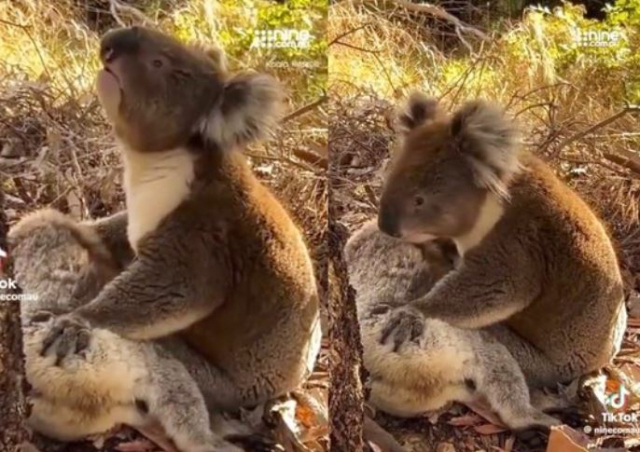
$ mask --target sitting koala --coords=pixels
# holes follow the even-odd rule
[[[424,319],[424,326],[414,331],[403,330],[400,340],[396,331],[395,342],[389,345],[380,342],[380,336],[389,334],[384,329],[395,308],[427,293],[434,284],[454,267],[455,251],[435,242],[415,245],[399,241],[380,232],[374,221],[366,224],[351,237],[346,246],[345,253],[351,286],[358,292],[356,300],[364,353],[363,362],[371,377],[370,401],[376,408],[396,416],[409,417],[438,409],[455,400],[473,406],[488,403],[505,425],[517,431],[535,427],[547,428],[561,423],[531,404],[529,390],[520,367],[506,348],[484,331],[457,328],[437,319]]]
[[[111,255],[94,229],[101,228],[101,222],[93,226],[78,224],[55,210],[40,210],[22,219],[9,233],[16,278],[25,294],[36,295],[36,299],[23,302],[21,306],[27,378],[33,389],[31,396],[33,405],[29,423],[34,430],[59,440],[70,441],[106,431],[118,424],[127,424],[137,429],[167,450],[196,451],[242,451],[212,431],[207,406],[198,385],[208,386],[205,360],[196,353],[175,336],[152,342],[127,340],[105,329],[96,329],[84,340],[92,343],[79,354],[71,353],[59,360],[55,351],[41,356],[43,336],[48,333],[53,316],[68,312],[93,298],[106,283],[117,274],[130,256],[126,242]],[[102,234],[109,240],[109,232],[102,230]],[[62,342],[56,347],[66,347]]]

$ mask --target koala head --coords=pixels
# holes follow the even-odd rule
[[[413,242],[424,242],[438,237],[453,238],[462,236],[471,230],[478,219],[485,200],[491,194],[504,198],[508,197],[508,182],[519,169],[518,157],[519,139],[517,128],[498,106],[479,100],[467,102],[451,116],[443,112],[436,101],[416,92],[411,96],[399,115],[398,120],[401,138],[401,146],[390,162],[381,198],[378,222],[380,230],[392,236]]]
[[[156,152],[175,148],[197,138],[224,150],[245,144],[264,135],[277,121],[284,92],[275,80],[263,74],[240,74],[232,76],[227,74],[222,53],[216,49],[207,50],[201,47],[185,45],[173,38],[156,31],[140,27],[132,27],[109,31],[101,40],[100,53],[103,69],[98,73],[97,84],[98,96],[108,119],[112,124],[118,138],[131,148],[141,152]]]

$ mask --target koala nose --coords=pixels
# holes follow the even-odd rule
[[[134,53],[138,50],[140,31],[139,27],[133,27],[129,28],[123,28],[110,31],[102,37],[100,49],[100,57],[104,65],[105,64],[112,63],[115,59],[124,54],[130,54]]]
[[[398,216],[394,209],[387,206],[381,206],[378,216],[378,227],[380,231],[390,236],[398,238],[401,236],[399,229],[399,223]]]

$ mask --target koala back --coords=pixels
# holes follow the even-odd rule
[[[510,201],[505,204],[503,217],[481,245],[469,253],[468,258],[503,259],[502,237],[516,237],[519,245],[510,259],[522,259],[531,269],[526,273],[537,276],[531,287],[538,295],[532,304],[508,320],[507,324],[557,360],[569,353],[584,353],[591,362],[605,364],[611,357],[617,340],[614,333],[624,311],[622,278],[613,244],[604,225],[585,202],[572,190],[557,178],[547,164],[533,156],[526,156],[521,160],[524,170],[510,185]],[[545,324],[544,330],[539,327],[541,321]]]

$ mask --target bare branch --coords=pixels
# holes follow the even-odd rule
[[[595,131],[617,120],[625,115],[630,112],[640,112],[640,107],[630,105],[621,110],[613,115],[601,121],[585,130],[573,135],[562,142],[557,146],[557,151],[559,151],[573,142],[577,140],[581,139]]]
[[[324,95],[315,101],[298,109],[291,113],[285,116],[281,121],[283,123],[287,122],[295,118],[303,115],[313,110],[318,107],[324,103],[328,100],[328,96]]]
[[[457,30],[471,34],[483,40],[489,39],[488,35],[475,28],[472,27],[446,11],[442,8],[438,6],[426,3],[419,3],[421,4],[414,3],[408,0],[390,0],[393,2],[409,11],[428,14],[432,16],[449,22],[455,26]]]
[[[119,16],[120,12],[128,13],[144,24],[152,25],[154,22],[140,11],[134,7],[124,4],[118,0],[109,0],[110,6],[110,11],[112,15],[116,21],[121,26],[126,27],[127,23]]]

